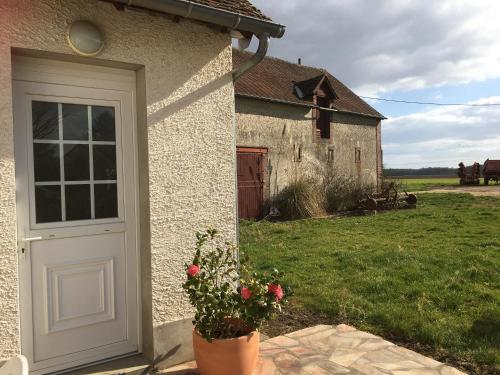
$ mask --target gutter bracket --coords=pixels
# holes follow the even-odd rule
[[[237,28],[239,25],[241,21],[241,17],[239,16],[238,16],[235,22],[235,23],[232,27],[233,30]]]
[[[189,2],[188,9],[186,15],[185,14],[184,18],[189,18],[192,12],[193,8],[193,4],[190,0]]]
[[[242,76],[242,75],[246,73],[263,60],[266,55],[268,50],[270,37],[269,33],[263,33],[257,36],[259,40],[259,45],[257,50],[255,54],[248,60],[244,63],[237,69],[233,70],[232,74],[233,78],[233,83]]]

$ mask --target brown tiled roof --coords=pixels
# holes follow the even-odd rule
[[[319,82],[325,74],[337,97],[332,101],[332,108],[342,111],[351,112],[381,118],[385,117],[374,109],[342,83],[325,70],[291,63],[283,60],[267,56],[264,60],[236,81],[235,86],[236,95],[243,95],[311,106],[313,103],[310,94],[301,99],[293,86],[298,83],[300,88],[308,87],[312,84]],[[233,49],[233,67],[236,68],[250,57],[250,53]]]
[[[258,9],[252,5],[250,1],[246,0],[193,0],[193,2],[203,5],[209,6],[215,8],[232,12],[246,16],[257,18],[263,20],[272,20],[265,15]]]

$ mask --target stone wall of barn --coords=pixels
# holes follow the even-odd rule
[[[367,185],[377,186],[381,170],[380,125],[380,120],[360,115],[341,113],[332,113],[331,126],[331,136],[329,140],[319,140],[314,136],[313,114],[310,108],[302,106],[268,102],[255,99],[236,97],[237,146],[262,147],[268,148],[268,181],[265,182],[271,196],[275,195],[295,179],[305,176],[320,178],[330,174],[339,179],[353,179]],[[361,154],[360,162],[356,164],[355,155],[357,147]]]
[[[0,6],[0,183],[0,360],[21,352],[18,283],[18,259],[16,225],[16,190],[13,133],[11,56],[17,54],[136,70],[137,77],[137,98],[139,153],[141,248],[142,330],[143,350],[151,358],[173,350],[170,364],[192,358],[190,336],[192,311],[180,285],[185,279],[183,264],[192,259],[196,231],[211,227],[217,228],[230,240],[236,241],[236,218],[234,111],[234,99],[232,77],[231,37],[216,28],[185,20],[174,22],[164,15],[117,9],[112,4],[95,0],[1,0]],[[96,58],[84,58],[76,55],[66,41],[66,29],[74,20],[90,20],[101,28],[105,35],[106,46]]]

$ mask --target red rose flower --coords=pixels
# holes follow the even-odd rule
[[[271,283],[268,287],[268,292],[274,294],[276,299],[276,302],[278,302],[283,298],[284,294],[284,293],[281,286],[276,284]]]
[[[244,286],[241,290],[240,294],[244,300],[248,300],[252,295],[252,293],[249,288],[245,287]]]
[[[200,271],[200,267],[198,265],[192,264],[190,265],[189,265],[187,269],[187,273],[189,276],[190,277],[195,277]]]

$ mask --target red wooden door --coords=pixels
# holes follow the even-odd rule
[[[264,153],[261,151],[256,151],[251,149],[238,149],[237,156],[238,202],[239,219],[259,219],[262,215],[264,184],[263,175]]]

